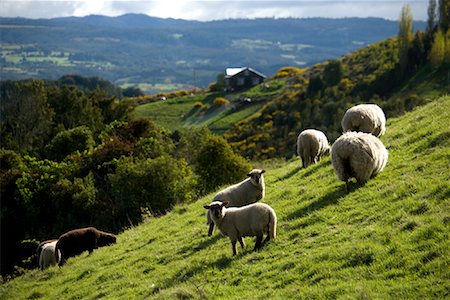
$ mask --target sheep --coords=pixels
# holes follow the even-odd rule
[[[382,109],[378,105],[374,104],[361,104],[352,107],[346,111],[341,122],[341,125],[344,132],[351,131],[359,131],[372,134],[378,137],[382,136],[385,132],[386,117]]]
[[[208,210],[212,219],[223,235],[225,235],[229,237],[231,241],[233,256],[237,255],[236,243],[238,240],[242,248],[246,247],[243,238],[243,237],[250,236],[256,236],[256,240],[254,250],[259,250],[268,240],[276,238],[276,229],[277,219],[275,211],[268,205],[263,203],[255,203],[240,207],[233,207],[227,208],[228,202],[214,201],[208,205],[204,205],[204,208]],[[263,242],[263,234],[267,235]]]
[[[47,244],[53,242],[57,241],[57,239],[51,239],[43,241],[38,245],[36,252],[37,264],[39,268],[40,262],[40,258],[43,247]]]
[[[91,254],[93,250],[103,246],[107,246],[116,243],[116,238],[113,234],[101,231],[93,227],[89,227],[85,228],[75,229],[65,233],[59,237],[57,244],[56,242],[55,255],[57,255],[58,249],[61,253],[60,254],[59,266],[62,266],[66,262],[68,258],[82,253],[87,250]]]
[[[330,148],[327,138],[323,132],[318,130],[312,129],[303,130],[298,136],[297,141],[297,151],[298,155],[301,159],[303,168],[307,168],[310,164],[314,164],[321,160],[322,155],[328,155]]]
[[[39,258],[39,266],[40,270],[43,270],[50,266],[56,265],[59,262],[60,258],[60,251],[57,252],[59,253],[55,253],[56,243],[57,245],[57,240],[54,240],[54,241],[44,244],[41,250]]]
[[[265,187],[264,178],[263,174],[265,173],[265,169],[254,169],[246,175],[250,178],[247,178],[239,183],[235,184],[224,189],[217,193],[214,197],[212,201],[220,200],[221,201],[227,201],[229,207],[238,207],[242,206],[259,201],[260,199],[264,198],[265,194]],[[207,221],[206,225],[209,225],[208,236],[211,236],[214,230],[214,224],[208,210],[206,214]]]
[[[354,177],[361,185],[366,183],[369,179],[373,177],[383,170],[386,165],[388,158],[388,151],[380,140],[371,134],[359,132],[346,132],[334,142],[331,148],[331,158],[333,167],[339,179],[345,182],[347,190],[349,178]]]

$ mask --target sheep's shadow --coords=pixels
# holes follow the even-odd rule
[[[182,248],[177,253],[186,257],[199,251],[211,246],[212,245],[218,241],[221,237],[218,233],[212,237],[204,240],[199,243],[200,244],[194,245],[188,245]]]
[[[274,181],[277,182],[285,180],[290,178],[300,171],[302,168],[301,164],[300,166],[297,167],[290,171],[286,174],[276,179],[278,180]]]
[[[323,163],[319,162],[315,164],[313,164],[311,165],[306,168],[307,169],[303,175],[303,177],[306,177],[311,175],[316,172],[320,169],[328,165],[330,163]],[[274,181],[277,182],[285,180],[290,178],[296,174],[303,169],[304,169],[301,164],[295,168],[284,175],[281,176]]]
[[[345,187],[338,187],[337,189],[330,193],[322,197],[306,206],[291,213],[284,218],[284,220],[288,220],[300,218],[305,216],[313,212],[321,209],[327,206],[336,204],[340,198],[348,194]]]

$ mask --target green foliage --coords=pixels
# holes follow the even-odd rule
[[[435,68],[439,68],[444,61],[445,57],[445,38],[443,34],[439,29],[434,35],[434,37],[432,47],[430,53],[430,64]]]
[[[57,134],[46,147],[46,150],[48,158],[60,161],[62,160],[70,154],[79,151],[79,152],[88,151],[92,149],[94,145],[94,141],[91,130],[86,126],[81,126],[75,128],[64,131]]]
[[[232,258],[229,239],[216,232],[211,238],[207,236],[204,205],[212,199],[209,195],[191,204],[178,205],[164,217],[148,219],[142,224],[118,234],[117,244],[110,247],[97,249],[90,255],[85,253],[73,258],[62,268],[52,267],[44,271],[32,270],[21,276],[3,283],[0,295],[1,299],[26,299],[38,297],[48,299],[74,298],[91,299],[100,297],[115,299],[132,298],[169,299],[182,297],[221,299],[391,299],[445,299],[448,294],[448,279],[450,275],[449,243],[450,209],[449,166],[450,144],[448,123],[450,108],[450,97],[440,98],[401,117],[388,119],[386,134],[381,138],[389,151],[389,160],[385,170],[362,187],[353,186],[348,193],[335,174],[328,157],[310,169],[301,169],[299,159],[265,165],[266,196],[263,201],[273,207],[278,216],[277,239],[266,244],[260,251],[252,251],[254,238],[245,238],[248,247]],[[102,288],[92,288],[93,284]]]
[[[194,159],[194,167],[196,172],[199,176],[200,183],[203,189],[207,192],[211,191],[222,185],[240,181],[250,169],[250,165],[241,157],[235,154],[231,148],[223,138],[214,136],[211,135],[200,148]]]
[[[48,103],[43,81],[30,80],[32,81],[21,81],[13,82],[11,81],[1,82],[0,89],[0,96],[1,100],[0,105],[0,128],[2,139],[2,148],[7,148],[15,150],[22,153],[29,151],[33,151],[33,148],[39,148],[43,146],[50,132],[52,118],[54,114]]]
[[[411,47],[411,45],[413,38],[413,18],[410,5],[407,4],[403,6],[400,17],[399,30],[398,36],[399,58],[399,64],[401,75],[404,76],[409,63],[408,58],[408,52]]]
[[[114,200],[114,207],[111,212],[117,222],[124,224],[129,220],[135,222],[141,221],[141,208],[147,208],[156,214],[161,214],[171,209],[174,204],[185,202],[189,202],[193,196],[195,183],[195,179],[190,168],[183,159],[176,159],[167,155],[163,155],[153,159],[146,159],[133,161],[132,158],[123,157],[116,162],[116,172],[108,175],[111,186],[112,196]]]

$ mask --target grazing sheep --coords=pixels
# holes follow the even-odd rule
[[[57,239],[49,239],[51,240],[46,240],[40,243],[38,247],[37,248],[36,253],[37,261],[37,265],[40,266],[40,258],[43,247],[47,244],[53,242],[57,241]]]
[[[330,147],[327,138],[323,132],[318,130],[312,129],[308,129],[303,131],[298,135],[297,144],[297,152],[299,156],[302,160],[302,164],[303,168],[307,167],[311,164],[317,163],[321,158],[321,156],[329,154]]]
[[[113,234],[101,231],[93,227],[88,227],[86,228],[74,229],[60,236],[58,241],[56,245],[55,254],[58,250],[61,251],[61,257],[59,261],[59,266],[62,266],[66,262],[68,258],[73,256],[78,255],[87,250],[90,254],[95,249],[99,247],[106,246],[116,243],[116,238]]]
[[[222,190],[216,194],[212,201],[218,201],[216,200],[224,201],[228,201],[228,207],[238,207],[246,205],[252,203],[256,202],[261,199],[265,197],[265,187],[264,178],[263,174],[265,173],[265,169],[254,169],[247,174],[248,178],[234,185],[228,187]],[[214,228],[214,224],[208,210],[206,215],[207,221],[207,225],[209,225],[208,235],[211,236],[213,232]]]
[[[262,203],[255,203],[240,207],[235,207],[227,208],[228,202],[214,201],[209,205],[205,205],[204,208],[208,210],[213,221],[222,233],[230,238],[232,246],[233,255],[237,255],[236,243],[238,240],[243,249],[245,245],[243,237],[250,236],[256,236],[256,241],[254,250],[260,249],[262,245],[271,239],[276,239],[276,230],[277,218],[274,210],[269,205]],[[263,234],[267,235],[263,242]]]
[[[339,179],[346,182],[346,188],[348,188],[348,182],[349,178],[354,177],[360,184],[364,184],[371,178],[383,170],[388,160],[388,152],[382,142],[376,137],[368,133],[356,132],[349,132],[345,133],[335,141],[331,148],[331,158],[333,167]]]
[[[382,109],[378,105],[374,104],[361,104],[352,107],[346,111],[343,118],[341,122],[342,128],[344,132],[351,131],[359,131],[372,134],[378,137],[382,136],[385,132],[386,117]]]
[[[60,251],[57,252],[59,253],[55,253],[56,243],[57,245],[57,240],[52,241],[52,242],[44,244],[41,250],[39,258],[39,266],[40,270],[43,270],[58,263],[60,259]]]

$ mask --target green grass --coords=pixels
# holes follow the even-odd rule
[[[381,139],[389,151],[389,161],[384,171],[360,188],[354,182],[349,193],[333,172],[329,157],[306,169],[300,169],[300,162],[297,158],[286,162],[259,162],[258,166],[266,167],[266,202],[274,208],[278,216],[278,235],[276,240],[266,245],[259,252],[251,252],[254,240],[246,237],[247,248],[232,258],[230,241],[216,233],[208,238],[203,205],[211,200],[212,194],[188,205],[180,205],[164,217],[147,219],[143,224],[119,234],[117,245],[96,250],[89,257],[86,253],[72,259],[62,268],[53,267],[43,272],[35,270],[3,284],[0,290],[0,299],[93,299],[168,298],[313,299],[442,299],[450,297],[450,171],[450,96],[445,96],[396,119],[389,119],[386,133]]]
[[[131,114],[131,118],[138,118],[142,117],[152,119],[161,126],[172,131],[180,128],[192,126],[208,126],[214,133],[222,135],[236,123],[256,113],[265,103],[278,95],[282,90],[286,88],[286,82],[282,79],[269,79],[265,84],[256,86],[250,89],[234,93],[226,94],[205,92],[201,94],[197,94],[193,96],[184,96],[156,102],[149,103],[137,106]],[[216,97],[226,97],[231,103],[227,107],[213,108],[213,102]],[[201,102],[211,107],[205,111],[194,111],[194,102]],[[251,98],[253,102],[249,105],[241,105],[239,100],[244,98]]]

